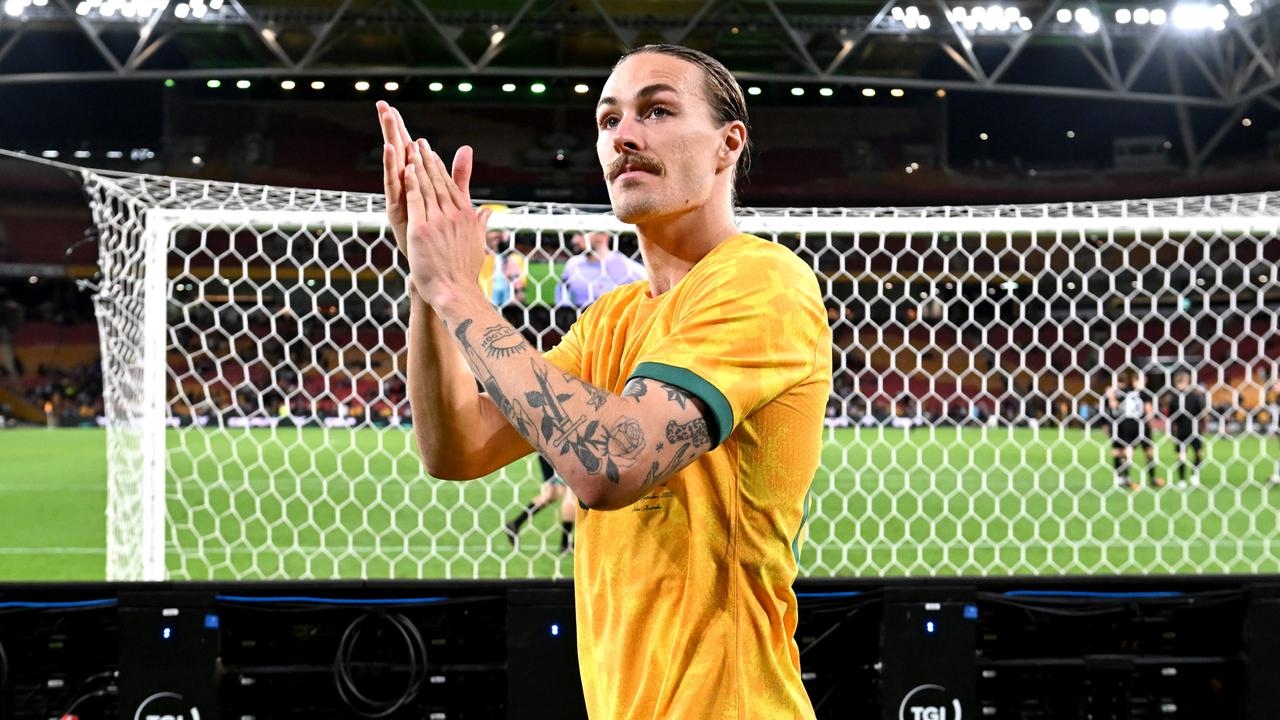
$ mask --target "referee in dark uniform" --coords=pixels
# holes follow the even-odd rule
[[[1154,447],[1152,443],[1151,420],[1153,413],[1153,403],[1151,395],[1144,387],[1134,371],[1127,369],[1121,373],[1117,383],[1107,389],[1106,395],[1112,421],[1112,444],[1113,460],[1117,475],[1116,481],[1118,487],[1136,490],[1141,487],[1140,479],[1130,479],[1135,446],[1141,448],[1145,454],[1148,482],[1153,487],[1162,487],[1166,482],[1157,476]]]
[[[1203,445],[1201,435],[1202,421],[1206,406],[1205,396],[1191,384],[1191,373],[1185,369],[1180,369],[1174,373],[1173,389],[1167,394],[1167,416],[1169,420],[1169,433],[1176,446],[1178,454],[1177,474],[1179,487],[1188,486],[1187,470],[1189,454],[1192,458],[1189,483],[1192,487],[1200,484],[1199,471],[1203,458]]]

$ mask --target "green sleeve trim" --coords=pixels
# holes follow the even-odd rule
[[[712,416],[711,421],[717,426],[710,429],[709,435],[714,441],[712,448],[718,447],[727,437],[733,429],[733,412],[730,404],[721,391],[709,382],[688,369],[655,362],[646,362],[638,365],[628,379],[636,377],[644,377],[668,384],[686,391],[700,399],[711,411]]]

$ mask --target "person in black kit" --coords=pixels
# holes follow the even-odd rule
[[[1170,435],[1176,445],[1179,457],[1177,466],[1178,482],[1179,487],[1199,485],[1199,469],[1203,459],[1203,445],[1200,433],[1206,404],[1204,395],[1191,385],[1191,373],[1185,369],[1180,369],[1173,375],[1174,386],[1168,395],[1167,401]],[[1189,482],[1187,477],[1188,455],[1192,456],[1190,477]]]
[[[1130,469],[1132,465],[1135,446],[1141,447],[1146,457],[1146,466],[1148,481],[1152,487],[1162,487],[1166,482],[1156,474],[1156,465],[1150,423],[1153,412],[1153,403],[1150,393],[1144,388],[1141,380],[1134,371],[1127,369],[1121,373],[1117,383],[1107,388],[1106,397],[1112,420],[1112,448],[1113,460],[1117,475],[1117,486],[1135,490],[1141,487],[1139,479],[1130,479]]]

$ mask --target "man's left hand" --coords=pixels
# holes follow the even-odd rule
[[[452,178],[437,154],[431,151],[425,140],[420,139],[411,145],[407,154],[404,181],[408,220],[407,245],[411,277],[420,296],[429,304],[437,308],[465,291],[479,292],[478,279],[484,255],[484,233],[490,212],[487,208],[477,213],[472,207],[469,192],[472,151],[467,145],[460,148],[455,157]]]

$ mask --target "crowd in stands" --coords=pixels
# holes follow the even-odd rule
[[[1249,428],[1256,401],[1237,389],[1253,382],[1251,360],[1280,353],[1280,341],[1265,326],[1275,313],[1250,316],[1214,311],[1208,332],[1184,321],[1142,325],[1119,317],[1088,327],[1075,320],[1024,324],[998,316],[958,318],[909,305],[878,308],[857,297],[828,304],[828,319],[833,329],[833,390],[827,413],[832,426],[1023,424],[1093,427],[1106,421],[1102,394],[1114,369],[1139,347],[1156,356],[1196,345],[1207,359],[1196,382],[1211,391],[1211,416],[1225,432]],[[169,394],[173,416],[217,422],[224,418],[300,418],[398,424],[410,418],[403,369],[408,303],[394,301],[404,292],[376,279],[350,289],[333,278],[315,288],[301,284],[274,297],[260,292],[248,301],[198,299],[208,288],[170,304]],[[12,393],[60,424],[92,423],[104,413],[96,331],[81,309],[58,302],[52,297],[28,305],[0,297],[0,380]],[[618,238],[512,236],[498,231],[489,238],[489,270],[482,286],[507,319],[538,349],[549,350],[576,319],[579,306],[594,299],[589,283],[574,285],[573,277],[590,278],[613,259],[629,264],[626,272],[643,272],[633,260],[634,238],[622,239],[628,250],[617,250]]]

